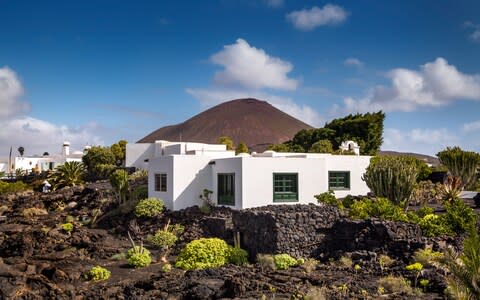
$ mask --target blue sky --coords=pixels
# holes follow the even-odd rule
[[[239,97],[258,97],[314,126],[321,126],[327,121],[350,113],[382,110],[386,112],[384,149],[434,154],[449,145],[459,145],[466,149],[480,151],[480,1],[308,1],[278,0],[160,1],[16,1],[0,0],[0,151],[0,156],[7,156],[9,147],[25,146],[27,154],[59,151],[62,140],[70,140],[74,148],[81,149],[86,143],[108,145],[122,138],[134,142],[158,127],[181,122],[213,105]]]

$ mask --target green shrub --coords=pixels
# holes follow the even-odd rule
[[[143,186],[139,186],[133,190],[132,195],[132,199],[135,200],[145,199],[148,198],[148,186],[144,185]]]
[[[333,206],[341,208],[343,208],[343,205],[341,201],[336,198],[334,192],[331,190],[327,190],[329,191],[313,196],[317,199],[318,203],[322,203],[326,205]]]
[[[178,267],[187,270],[213,268],[225,265],[228,260],[229,250],[227,243],[221,239],[215,238],[200,238],[202,239],[195,240],[187,244],[181,251],[176,262],[176,267]]]
[[[106,280],[110,277],[111,273],[109,270],[100,266],[95,266],[86,273],[85,276],[87,280],[97,281]]]
[[[136,205],[135,210],[135,215],[138,217],[154,217],[158,215],[162,212],[164,208],[164,204],[163,200],[155,198],[148,198],[143,200],[142,200]]]
[[[445,203],[446,212],[445,217],[445,221],[448,227],[453,231],[457,233],[461,233],[469,231],[469,229],[474,227],[477,222],[477,214],[460,199],[457,199],[450,202]]]
[[[378,198],[373,200],[371,199],[365,198],[361,200],[355,200],[350,209],[350,217],[360,219],[366,219],[372,217],[387,220],[416,223],[418,222],[418,218],[415,214],[411,213],[405,213],[402,208],[393,204],[392,202],[385,198]]]
[[[351,206],[354,202],[355,201],[355,197],[351,195],[347,195],[342,201],[343,206],[346,208],[351,208]]]
[[[31,188],[26,184],[20,181],[9,183],[10,182],[5,182],[0,180],[0,194],[9,193],[14,193],[26,191],[27,190]]]
[[[154,236],[149,237],[148,240],[152,245],[153,246],[159,248],[168,248],[174,245],[178,239],[178,237],[173,233],[169,231],[161,230],[160,230],[156,232]]]
[[[414,254],[414,259],[415,261],[420,263],[425,266],[429,266],[436,265],[438,260],[442,259],[443,257],[443,253],[435,251],[434,251],[430,248],[427,248],[423,249],[418,249]]]
[[[447,225],[443,216],[439,216],[434,214],[427,214],[419,221],[419,225],[422,230],[422,233],[424,236],[431,237],[442,235],[447,235],[451,234],[450,228]]]
[[[400,205],[408,200],[415,186],[419,172],[418,166],[415,158],[408,157],[380,156],[372,158],[372,159],[363,177],[363,179],[369,188],[374,192],[377,197],[385,197],[397,205]]]
[[[162,268],[162,272],[167,273],[168,273],[172,271],[172,265],[168,263],[167,263],[163,265]]]
[[[74,228],[74,225],[71,223],[65,223],[61,225],[62,229],[63,230],[68,233],[72,232]]]
[[[276,268],[280,270],[285,270],[292,266],[294,266],[298,265],[298,263],[296,259],[287,254],[276,254],[278,255],[274,255],[274,260]]]
[[[428,206],[423,206],[415,213],[421,218],[422,218],[427,215],[432,214],[434,214],[434,209]]]
[[[248,252],[243,249],[236,247],[231,247],[229,248],[228,261],[229,263],[237,265],[244,265],[248,263]]]
[[[145,267],[151,264],[152,259],[151,258],[150,252],[145,248],[140,246],[135,246],[135,247],[128,250],[127,253],[127,257],[128,265],[133,267],[136,268],[140,268]]]

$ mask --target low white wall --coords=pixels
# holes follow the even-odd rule
[[[125,167],[135,167],[139,169],[146,170],[148,169],[148,162],[145,162],[146,159],[151,160],[154,158],[155,147],[155,143],[131,143],[133,144],[128,143],[126,146],[126,156]]]

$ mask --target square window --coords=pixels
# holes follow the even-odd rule
[[[336,190],[346,190],[350,189],[350,172],[348,171],[329,171],[329,189]]]
[[[298,173],[273,173],[273,202],[298,202]]]
[[[155,174],[155,183],[154,188],[155,186],[155,191],[164,192],[168,191],[167,190],[167,174],[163,173],[161,174]]]

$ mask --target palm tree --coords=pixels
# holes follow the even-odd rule
[[[21,157],[22,156],[23,158],[24,150],[25,150],[23,146],[21,146],[17,149]]]
[[[71,161],[57,167],[49,178],[53,183],[55,189],[67,186],[75,186],[83,183],[83,178],[86,172],[85,166],[80,162],[75,161]]]
[[[464,253],[460,255],[449,249],[441,261],[446,266],[450,273],[450,277],[447,277],[449,291],[455,299],[469,300],[480,299],[480,238],[476,228],[471,228],[469,236],[464,242]]]

